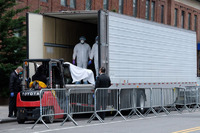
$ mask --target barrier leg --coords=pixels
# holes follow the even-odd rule
[[[152,106],[151,108],[149,108],[145,114],[146,117],[150,112],[154,112],[153,113],[156,117],[158,114],[153,108]]]
[[[90,118],[87,123],[91,123],[91,121],[96,117],[101,123],[105,123],[104,122],[96,112],[94,113],[93,114]]]
[[[122,115],[120,111],[117,111],[113,118],[110,120],[114,120],[114,119],[118,114],[125,120],[127,119]]]
[[[162,106],[158,112],[159,114],[161,111],[165,112],[166,116],[167,115],[171,114]]]
[[[131,109],[133,110],[129,113],[128,118],[131,118],[135,113],[140,119],[142,115],[143,119],[144,117],[140,111],[136,108],[133,108],[135,109]]]
[[[76,121],[70,116],[72,115],[67,114],[67,116],[63,122],[62,122],[60,126],[63,126],[65,122],[66,122],[68,118],[74,123],[74,125],[78,126],[78,122],[77,124]]]
[[[49,129],[49,128],[45,122],[44,122],[42,118],[44,116],[41,116],[34,124],[31,129],[33,129],[40,120],[48,129]]]

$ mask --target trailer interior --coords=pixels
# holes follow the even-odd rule
[[[80,36],[85,36],[86,38],[86,43],[90,44],[91,49],[94,43],[95,43],[95,39],[98,34],[98,13],[97,11],[93,11],[88,13],[87,11],[83,12],[83,11],[79,12],[77,11],[75,12],[68,12],[48,13],[44,13],[43,16],[43,37],[44,45],[43,49],[44,53],[43,58],[51,58],[58,59],[63,58],[65,62],[66,61],[68,62],[72,62],[73,48],[74,48],[76,44],[80,42],[79,40]],[[93,65],[88,66],[88,68],[93,70],[93,71],[95,75],[94,63],[91,64]]]

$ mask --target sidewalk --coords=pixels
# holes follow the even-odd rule
[[[1,105],[0,108],[0,125],[1,123],[12,122],[17,121],[17,119],[15,118],[9,118],[8,115],[8,105]]]

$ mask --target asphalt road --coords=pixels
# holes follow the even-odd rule
[[[60,126],[62,120],[56,120],[58,121],[52,124],[48,124],[49,128],[49,129],[45,127],[42,123],[37,124],[34,128],[35,129],[31,129],[34,123],[32,122],[27,122],[24,124],[17,124],[17,122],[6,123],[0,124],[0,133],[14,133],[12,132],[19,133],[23,133],[21,132],[28,133],[26,132],[33,133],[49,133],[53,132],[66,133],[66,132],[71,133],[122,133],[200,133],[200,113],[199,111],[190,113],[186,111],[184,113],[180,114],[176,112],[171,112],[173,113],[169,115],[161,114],[156,117],[152,114],[145,118],[139,118],[135,116],[126,120],[124,120],[119,116],[113,120],[112,121],[110,116],[105,119],[105,123],[101,123],[98,121],[93,121],[89,124],[88,125],[87,120],[89,119],[83,118],[76,119],[76,121],[79,125],[80,126],[75,126],[72,122],[68,121],[62,126]]]

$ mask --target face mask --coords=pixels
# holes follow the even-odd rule
[[[23,72],[19,72],[19,75],[23,74],[21,73]]]
[[[96,41],[96,44],[98,44],[98,41]]]
[[[81,42],[82,45],[84,42],[84,40],[79,41]]]

